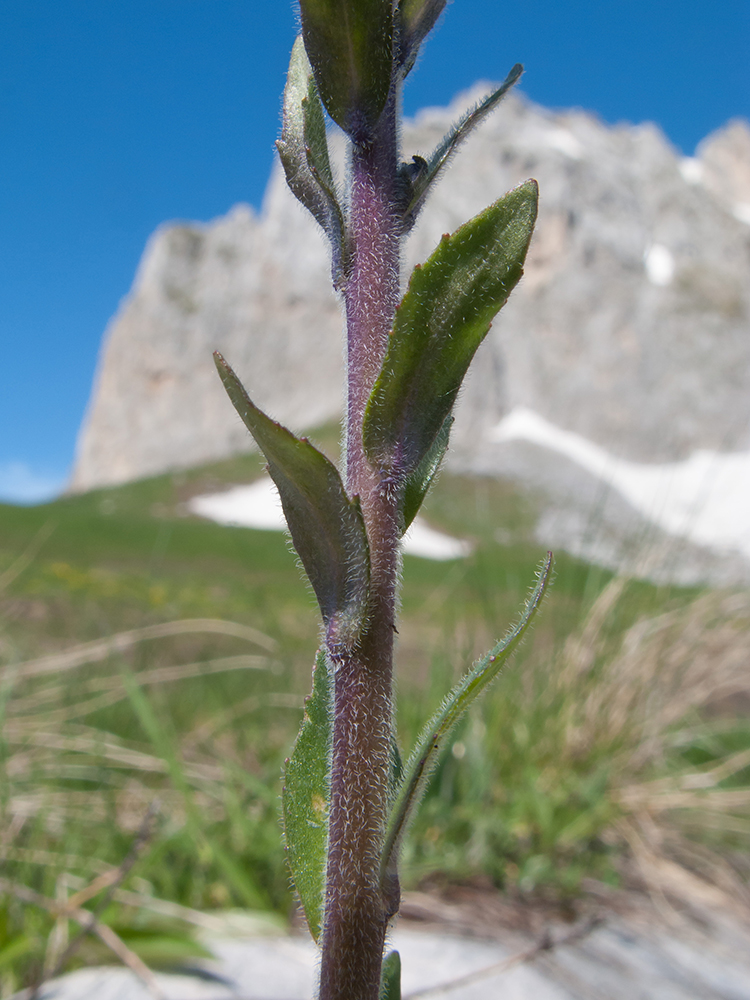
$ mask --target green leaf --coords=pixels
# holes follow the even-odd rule
[[[347,238],[345,222],[339,201],[330,161],[323,109],[301,36],[299,36],[293,47],[284,95],[281,138],[276,143],[289,188],[297,198],[311,213],[327,234],[332,245],[334,282],[338,287],[347,270]]]
[[[362,514],[357,500],[349,501],[336,467],[306,439],[298,439],[285,428],[268,417],[252,403],[236,375],[218,351],[214,356],[218,370],[231,401],[266,458],[270,475],[277,487],[293,542],[315,592],[328,633],[330,643],[350,645],[357,641],[364,622],[369,586],[369,550]]]
[[[449,734],[459,719],[477,697],[491,683],[520,644],[537,613],[550,581],[553,562],[552,553],[548,554],[540,570],[536,585],[517,624],[461,678],[444,700],[441,706],[423,729],[405,766],[401,787],[390,813],[386,829],[385,844],[381,861],[381,877],[385,883],[396,867],[396,858],[406,830],[427,785],[431,771],[436,766]]]
[[[467,137],[474,128],[482,122],[516,83],[523,72],[523,65],[515,64],[502,84],[463,116],[450,132],[446,134],[426,162],[420,159],[426,165],[415,174],[409,197],[404,200],[404,228],[407,232],[414,224],[430,189],[458,147]]]
[[[394,799],[400,787],[403,776],[403,764],[399,747],[395,736],[392,732],[391,743],[391,754],[389,784],[389,794],[391,799]]]
[[[447,0],[400,0],[398,9],[400,34],[400,58],[403,76],[407,75],[413,66],[418,53],[419,47],[426,36],[432,29],[446,5]]]
[[[400,956],[397,951],[392,951],[383,959],[381,977],[379,1000],[401,1000],[401,965]]]
[[[425,265],[415,267],[406,293],[398,309],[383,364],[367,405],[363,426],[363,442],[369,460],[398,479],[410,477],[428,455],[452,409],[471,359],[520,277],[536,217],[538,190],[535,180],[525,182],[450,235],[444,237]]]
[[[390,88],[393,65],[393,17],[391,0],[300,0],[301,25],[304,42],[323,104],[333,120],[358,144],[368,140],[385,106]]]
[[[329,670],[324,651],[319,650],[314,668],[312,694],[306,701],[303,722],[291,755],[285,766],[282,808],[288,859],[294,883],[300,898],[312,936],[317,941],[322,925],[327,849],[328,814],[330,796],[330,767],[332,728],[332,688]]]
[[[450,432],[454,417],[450,413],[445,420],[433,443],[422,460],[412,474],[407,478],[404,488],[402,502],[402,512],[405,532],[409,527],[420,508],[430,487],[436,476],[448,446]]]

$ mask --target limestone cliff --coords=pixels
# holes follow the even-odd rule
[[[455,467],[493,475],[511,475],[560,495],[560,486],[548,482],[549,455],[492,440],[492,430],[509,411],[521,406],[633,463],[676,462],[698,449],[739,452],[750,447],[750,127],[740,120],[704,140],[695,158],[682,159],[653,124],[608,126],[583,111],[550,112],[514,95],[470,139],[432,196],[406,249],[409,267],[429,254],[439,238],[528,176],[537,177],[541,191],[539,221],[524,277],[480,350],[461,398],[450,460]],[[275,172],[260,215],[241,205],[211,224],[166,224],[150,240],[131,292],[107,331],[88,415],[82,429],[72,488],[83,490],[223,457],[249,447],[248,437],[224,395],[211,363],[211,351],[219,348],[238,371],[257,403],[298,432],[339,414],[342,396],[342,318],[329,286],[327,253],[314,224],[293,199]],[[429,152],[461,111],[486,89],[479,87],[447,109],[427,109],[404,128],[404,153]],[[615,514],[610,526],[615,535],[627,519]]]

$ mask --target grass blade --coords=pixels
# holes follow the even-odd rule
[[[227,850],[206,832],[205,825],[193,795],[177,750],[164,725],[160,723],[152,706],[133,673],[123,669],[121,676],[131,704],[139,722],[167,767],[173,785],[183,798],[188,829],[197,844],[205,846],[211,853],[217,864],[222,870],[230,885],[251,909],[263,909],[264,901],[256,886]]]

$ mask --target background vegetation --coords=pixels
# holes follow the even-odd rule
[[[27,508],[0,506],[0,996],[63,966],[113,960],[113,940],[127,960],[159,965],[183,964],[201,951],[189,930],[211,925],[212,913],[238,907],[284,922],[294,912],[278,820],[281,766],[299,726],[304,695],[309,691],[317,612],[283,535],[224,527],[187,516],[183,503],[193,495],[255,478],[262,468],[257,456]],[[556,580],[537,627],[515,662],[457,732],[412,831],[402,866],[406,889],[431,880],[482,879],[515,894],[569,901],[591,886],[635,878],[661,887],[668,872],[710,883],[741,898],[747,893],[750,835],[750,594],[702,593],[627,581],[559,554]],[[398,660],[400,737],[406,747],[455,677],[510,623],[543,554],[532,538],[533,507],[508,484],[443,475],[424,510],[433,526],[474,541],[470,558],[441,564],[406,556]],[[69,956],[81,919],[95,912],[98,926]],[[336,431],[323,430],[317,440],[334,448]]]

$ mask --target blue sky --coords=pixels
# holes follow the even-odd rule
[[[0,16],[0,499],[29,503],[60,489],[72,463],[76,434],[85,409],[103,330],[131,283],[144,243],[158,224],[173,218],[205,220],[224,214],[238,200],[259,206],[271,164],[286,66],[295,31],[295,14],[287,0],[3,0]],[[594,111],[607,122],[655,120],[676,146],[689,156],[699,140],[733,116],[750,117],[750,3],[746,0],[717,0],[713,4],[668,0],[515,0],[453,0],[410,80],[404,99],[408,115],[427,104],[443,104],[477,79],[500,80],[516,60],[527,66],[522,89],[534,100],[552,107],[578,106]]]

